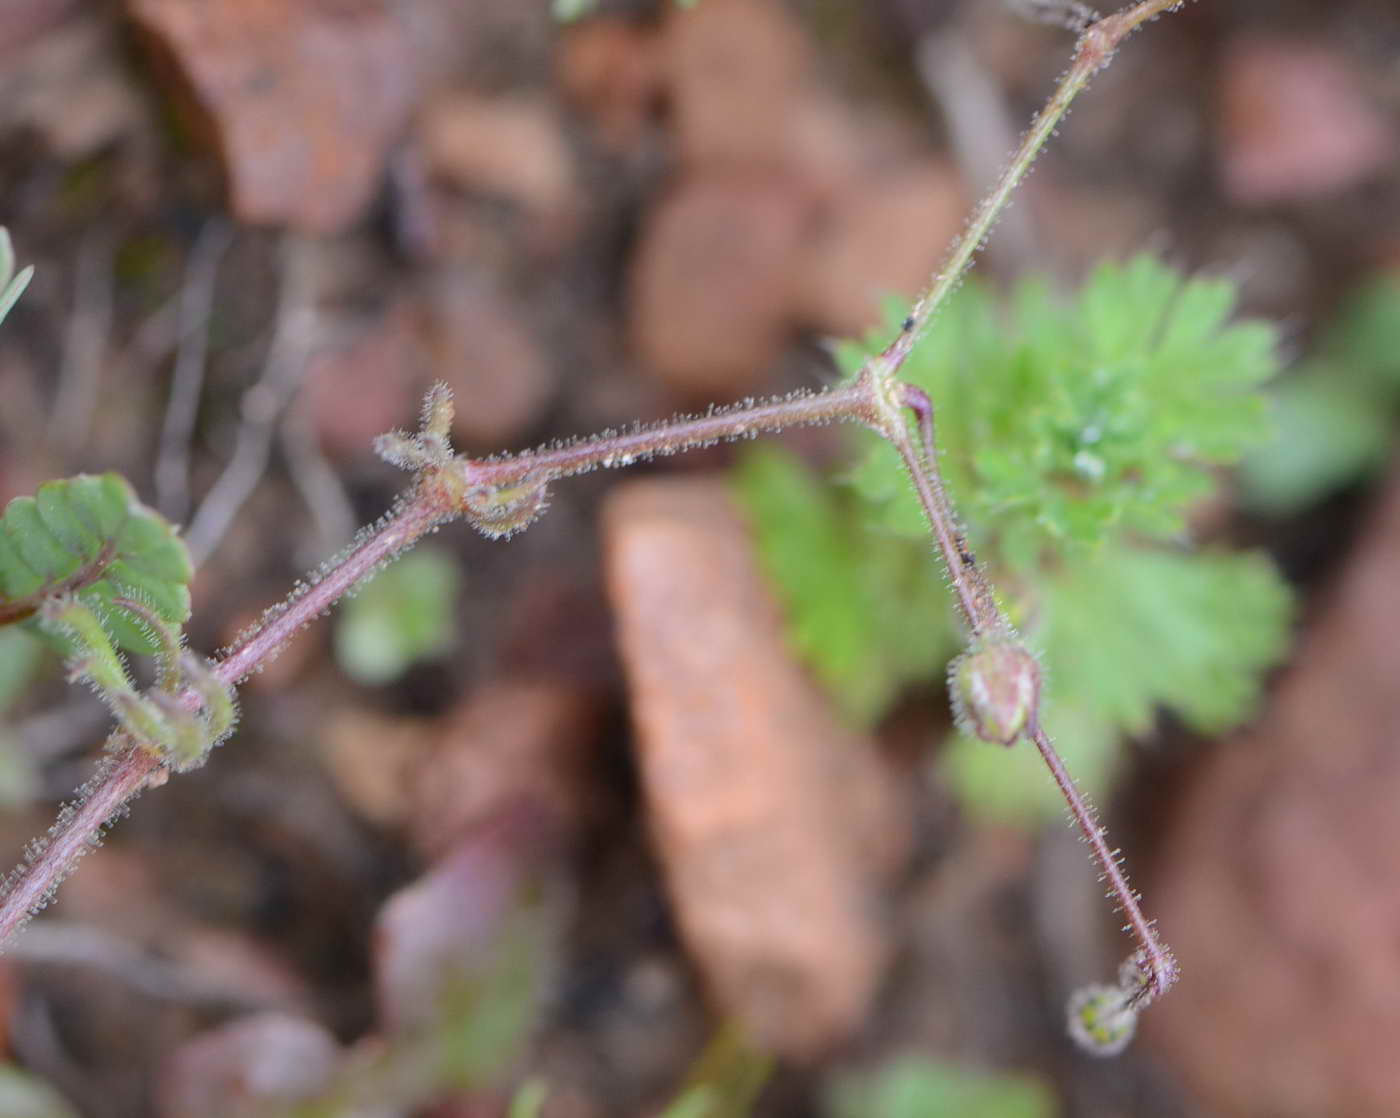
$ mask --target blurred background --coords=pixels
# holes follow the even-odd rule
[[[454,525],[433,537],[247,683],[239,731],[203,768],[143,797],[0,962],[0,1115],[372,1115],[733,1118],[743,1114],[843,1118],[1400,1114],[1400,686],[1400,478],[1390,466],[1400,393],[1400,12],[1386,0],[1199,0],[1135,36],[1077,104],[977,265],[996,284],[1032,270],[1069,290],[1098,263],[1144,251],[1236,281],[1241,312],[1277,326],[1285,370],[1268,388],[1278,431],[1192,520],[1200,538],[1267,551],[1297,594],[1296,626],[1251,720],[1226,735],[1201,734],[1171,716],[1111,749],[1096,786],[1109,826],[1185,974],[1121,1058],[1095,1061],[1067,1040],[1063,1005],[1074,988],[1111,975],[1127,949],[1082,848],[1056,814],[987,811],[937,763],[949,723],[938,669],[854,725],[800,657],[732,480],[743,451],[727,446],[557,485],[547,516],[506,544]],[[455,390],[457,448],[482,455],[835,379],[830,344],[878,325],[882,296],[916,292],[1069,62],[1074,41],[1053,1],[612,0],[556,14],[546,0],[0,1],[0,216],[36,279],[0,331],[0,500],[79,471],[117,470],[184,532],[198,564],[190,644],[211,655],[390,506],[406,478],[372,456],[373,435],[413,423],[425,388],[439,378]],[[90,773],[108,718],[36,639],[0,632],[0,846],[13,863]],[[851,456],[843,432],[818,428],[781,439],[815,475],[840,476]],[[1008,771],[1041,779],[1032,756],[995,755]]]

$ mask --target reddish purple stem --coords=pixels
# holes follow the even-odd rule
[[[91,793],[68,814],[61,815],[47,839],[36,841],[34,852],[11,876],[0,902],[0,944],[4,943],[43,904],[81,856],[97,845],[102,828],[126,804],[148,785],[154,775],[165,772],[156,754],[130,747],[106,762],[106,772],[100,775]]]
[[[1094,859],[1108,885],[1109,893],[1127,920],[1126,930],[1130,931],[1142,951],[1147,980],[1146,985],[1138,995],[1139,1000],[1151,1000],[1165,992],[1178,978],[1178,965],[1174,957],[1157,936],[1154,924],[1142,911],[1137,893],[1132,889],[1122,869],[1119,858],[1106,841],[1106,828],[1099,823],[1093,809],[1081,794],[1048,735],[1037,721],[1030,735],[1064,798],[1083,838],[1089,845]]]
[[[148,786],[164,780],[166,772],[159,753],[124,740],[99,774],[90,793],[57,821],[47,840],[11,875],[0,898],[0,946],[44,903],[81,856],[97,844],[103,828],[121,808]],[[451,512],[436,504],[430,494],[421,488],[402,509],[309,588],[277,609],[214,667],[213,675],[226,686],[234,686],[260,665],[274,656],[293,636],[386,561],[408,547]],[[196,690],[185,690],[179,697],[180,706],[195,712],[202,701]]]
[[[643,455],[675,452],[714,441],[746,437],[753,432],[843,420],[870,422],[869,391],[863,382],[815,394],[775,400],[623,434],[609,434],[563,447],[494,460],[456,460],[448,469],[459,467],[469,486],[507,486],[529,479],[547,480],[579,473],[597,466],[620,467]],[[307,588],[273,609],[212,668],[217,681],[232,688],[276,654],[298,633],[345,594],[436,526],[463,511],[451,502],[452,488],[434,483],[428,471],[400,509]],[[0,898],[0,946],[40,907],[79,858],[96,844],[103,828],[126,803],[167,774],[159,754],[119,734],[117,748],[88,796],[59,818],[47,842],[11,875]],[[189,688],[177,700],[185,709],[196,711],[202,706],[199,693]]]
[[[597,467],[621,467],[648,456],[673,454],[718,441],[737,439],[763,432],[776,432],[790,427],[840,421],[871,422],[868,386],[859,382],[816,393],[793,396],[671,421],[654,427],[594,437],[571,444],[492,459],[466,462],[469,484],[507,486],[529,479],[548,481],[582,473]]]

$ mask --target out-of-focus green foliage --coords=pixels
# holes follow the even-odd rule
[[[1203,731],[1221,730],[1250,713],[1262,673],[1284,650],[1290,613],[1290,594],[1262,555],[1191,551],[1185,524],[1190,508],[1218,488],[1219,471],[1268,434],[1268,419],[1259,384],[1275,371],[1274,331],[1263,323],[1231,321],[1235,291],[1223,280],[1183,278],[1149,256],[1101,267],[1074,299],[1065,302],[1040,280],[1021,283],[1005,309],[985,288],[970,284],[953,297],[904,366],[902,376],[926,389],[935,404],[940,467],[972,543],[1011,615],[1047,667],[1045,719],[1073,770],[1090,792],[1102,791],[1112,774],[1118,736],[1147,732],[1160,705]],[[960,638],[921,509],[892,448],[865,435],[849,493],[834,492],[777,450],[755,450],[737,474],[765,564],[780,586],[795,644],[849,715],[866,723],[880,715],[903,687],[937,678]],[[1063,809],[1061,799],[1029,754],[1016,764],[977,741],[959,740],[944,755],[945,771],[972,806],[1010,817]],[[848,373],[860,367],[869,349],[847,344],[838,355]]]
[[[33,764],[27,755],[21,752],[6,723],[8,709],[36,677],[44,658],[44,645],[38,638],[17,627],[0,629],[0,806],[30,801],[37,788],[37,775]]]
[[[508,1118],[538,1118],[549,1095],[548,1085],[541,1079],[530,1078],[518,1088],[512,1100]]]
[[[661,1114],[660,1118],[746,1118],[751,1112],[772,1070],[772,1058],[747,1040],[742,1030],[733,1022],[719,1029],[695,1062],[687,1076],[686,1085],[676,1099]]]
[[[1053,1118],[1060,1111],[1050,1088],[1032,1076],[1006,1072],[974,1072],[917,1057],[910,1057],[895,1061],[876,1072],[864,1075],[848,1075],[837,1078],[826,1094],[826,1112],[830,1118]]]
[[[347,1061],[333,1084],[316,1098],[267,1113],[278,1118],[339,1118],[352,1113],[407,1113],[454,1092],[494,1091],[517,1069],[532,1030],[537,1026],[544,1001],[544,991],[554,977],[559,938],[552,917],[531,901],[507,918],[475,966],[446,973],[437,994],[436,1015],[389,1037],[363,1059]],[[544,1103],[544,1085],[532,1081],[520,1089],[512,1103],[511,1118],[531,1118]]]
[[[817,478],[794,457],[769,444],[759,444],[740,461],[735,478],[770,570],[781,579],[791,639],[853,721],[867,724],[883,713],[907,682],[936,676],[957,648],[957,633],[946,605],[947,593],[927,548],[907,546],[902,539],[884,547],[881,532],[872,532],[862,521],[859,499]]]
[[[446,553],[421,547],[380,572],[359,595],[347,601],[336,622],[334,645],[338,663],[353,679],[366,684],[383,684],[395,680],[417,662],[438,656],[452,647],[455,635],[455,603],[460,585],[459,565]]]
[[[445,993],[441,1020],[430,1032],[439,1054],[441,1081],[465,1089],[496,1083],[516,1064],[531,1031],[538,1021],[544,989],[553,973],[551,957],[556,948],[555,929],[536,911],[526,910],[507,923],[484,964],[475,973],[458,975]]]
[[[37,637],[19,628],[0,629],[0,716],[4,713],[26,689],[34,678],[43,659],[44,646]]]
[[[8,1118],[75,1118],[76,1112],[49,1086],[30,1074],[10,1065],[0,1065],[0,1114]]]
[[[773,1058],[746,1038],[741,1027],[731,1021],[715,1033],[686,1075],[686,1085],[672,1104],[661,1112],[661,1118],[746,1118],[759,1098],[773,1068]]]
[[[1379,468],[1389,455],[1400,405],[1400,276],[1391,275],[1369,283],[1350,298],[1317,345],[1315,355],[1274,389],[1275,436],[1253,451],[1245,461],[1242,476],[1243,497],[1250,506],[1264,513],[1283,514],[1297,511]]]

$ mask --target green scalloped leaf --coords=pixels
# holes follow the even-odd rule
[[[115,604],[118,597],[138,600],[168,624],[182,626],[190,614],[189,582],[194,574],[188,551],[172,525],[138,500],[130,485],[114,472],[45,482],[34,497],[22,496],[10,501],[0,519],[0,623],[33,622],[34,613],[52,596],[72,591],[98,614],[118,647],[145,656],[158,652],[159,644],[139,617]]]
[[[1124,532],[1169,543],[1183,539],[1187,512],[1218,487],[1217,466],[1232,464],[1270,434],[1265,399],[1257,387],[1277,369],[1275,330],[1264,322],[1232,319],[1236,290],[1227,280],[1181,276],[1149,255],[1100,266],[1076,295],[1068,297],[1036,279],[1021,281],[1004,307],[986,288],[971,282],[954,296],[904,365],[903,376],[928,391],[937,409],[937,435],[946,484],[976,546],[1011,571],[1034,574],[1050,554],[1075,561]],[[852,474],[856,486],[884,527],[923,540],[928,532],[896,456],[886,443],[870,438],[871,449]],[[885,343],[844,345],[839,354],[843,367],[852,371]],[[894,303],[886,312],[894,324],[906,312]]]
[[[789,452],[768,444],[745,449],[733,477],[746,510],[761,560],[777,591],[785,611],[789,638],[852,723],[867,726],[883,714],[910,680],[937,678],[957,646],[957,634],[946,606],[947,593],[925,548],[909,548],[905,539],[891,539],[888,547],[870,539],[855,516],[850,495],[825,482]]]

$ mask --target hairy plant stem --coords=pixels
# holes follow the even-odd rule
[[[311,584],[274,609],[212,668],[220,684],[235,686],[348,591],[443,521],[471,511],[473,493],[539,486],[598,467],[621,468],[644,458],[805,424],[852,421],[869,426],[894,446],[911,478],[973,641],[1015,634],[965,541],[938,470],[932,403],[923,391],[899,380],[900,369],[935,311],[959,283],[1015,189],[1073,101],[1127,35],[1148,20],[1179,5],[1180,0],[1145,0],[1089,25],[1079,37],[1074,61],[1026,136],[994,191],[982,202],[947,261],[918,299],[895,339],[848,383],[825,391],[757,402],[622,433],[611,432],[569,444],[484,461],[423,454],[416,488],[398,511]],[[43,903],[80,856],[96,843],[105,824],[142,790],[164,781],[168,772],[158,752],[115,734],[115,750],[82,800],[61,816],[47,840],[35,844],[26,863],[11,875],[0,903],[0,945]],[[1036,715],[1027,730],[1055,779],[1137,944],[1147,971],[1143,1001],[1164,992],[1176,978],[1176,964],[1144,914],[1091,808],[1079,793]],[[199,709],[200,696],[190,689],[177,700],[191,710]],[[425,434],[434,427],[425,415]]]
[[[507,486],[524,482],[547,482],[587,472],[597,467],[620,468],[652,456],[673,454],[711,444],[799,426],[844,421],[869,422],[873,415],[869,386],[854,382],[819,392],[803,393],[717,410],[707,415],[682,418],[628,432],[595,436],[569,444],[493,459],[464,462],[464,476],[469,485]]]
[[[1097,72],[1108,64],[1121,41],[1144,23],[1169,10],[1179,7],[1185,0],[1144,0],[1128,8],[1093,22],[1079,35],[1074,60],[1049,100],[1036,117],[992,192],[983,199],[945,262],[915,302],[899,334],[884,355],[892,376],[898,370],[939,306],[960,283],[1016,190],[1073,102]]]

